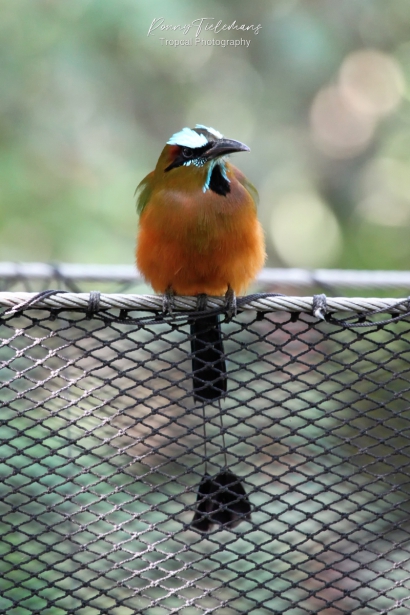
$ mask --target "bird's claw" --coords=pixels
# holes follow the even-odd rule
[[[175,294],[171,286],[169,286],[166,290],[163,296],[163,313],[166,314],[172,314],[175,306]]]
[[[237,304],[236,295],[233,289],[229,285],[225,295],[226,318],[228,322],[237,314]]]
[[[208,295],[205,293],[201,293],[197,295],[196,310],[198,312],[206,310],[208,299]]]

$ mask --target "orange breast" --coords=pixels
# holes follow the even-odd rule
[[[264,263],[265,253],[263,232],[256,215],[256,207],[250,194],[230,171],[229,175],[231,191],[225,197],[208,190],[204,193],[199,189],[185,185],[183,190],[178,189],[176,181],[154,190],[140,218],[137,248],[137,266],[156,292],[164,292],[170,287],[179,295],[196,295],[200,293],[211,295],[223,295],[229,286],[238,294],[244,293]]]

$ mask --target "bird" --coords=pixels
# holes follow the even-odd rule
[[[228,161],[228,156],[236,152],[247,152],[251,149],[242,142],[226,138],[213,128],[198,124],[193,128],[185,127],[172,135],[166,143],[153,170],[137,186],[137,211],[139,215],[136,256],[137,268],[155,291],[171,298],[175,295],[197,296],[199,302],[208,296],[225,296],[228,304],[233,305],[235,296],[245,292],[262,267],[266,258],[264,234],[257,216],[258,193],[256,189],[240,170]],[[212,403],[223,398],[227,392],[227,375],[219,315],[214,313],[206,313],[200,317],[191,317],[191,346],[194,401],[201,403]]]

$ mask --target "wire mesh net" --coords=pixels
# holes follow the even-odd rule
[[[355,329],[317,320],[309,315],[240,313],[222,327],[228,370],[228,396],[219,404],[203,406],[193,403],[188,319],[139,314],[131,324],[105,314],[86,315],[83,311],[30,309],[1,319],[0,550],[0,604],[6,614],[88,615],[249,614],[344,615],[407,614],[410,606],[410,322],[406,318],[391,324]],[[240,481],[251,507],[251,514],[233,528],[215,522],[210,532],[198,532],[192,525],[201,480],[229,470]]]

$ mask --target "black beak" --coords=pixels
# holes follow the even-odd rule
[[[225,139],[221,139],[214,142],[212,145],[203,155],[207,160],[209,160],[228,154],[236,152],[245,151],[250,151],[250,148],[246,145],[240,142],[235,140]]]

